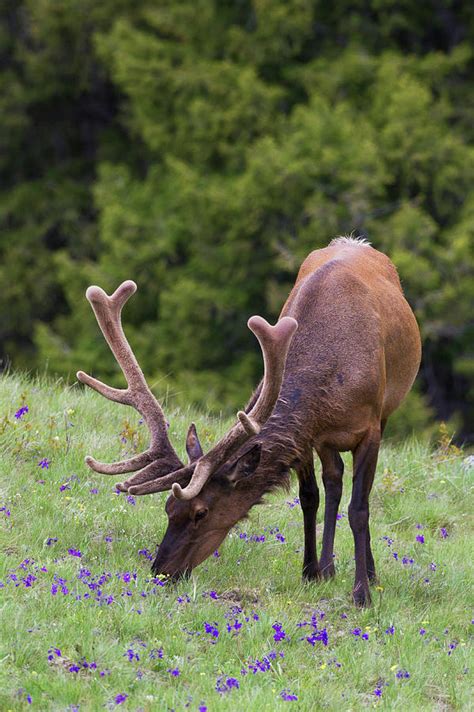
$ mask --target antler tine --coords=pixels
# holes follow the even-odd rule
[[[77,373],[78,380],[92,388],[110,400],[134,407],[140,412],[146,422],[151,434],[151,442],[148,450],[127,460],[110,464],[99,462],[90,456],[86,457],[86,462],[93,470],[106,474],[119,474],[136,471],[152,462],[164,451],[173,453],[178,466],[182,464],[173,449],[167,436],[165,416],[159,404],[149,388],[139,365],[124,333],[121,321],[121,312],[124,305],[137,289],[135,282],[129,280],[122,283],[110,297],[99,286],[90,286],[86,292],[86,297],[91,305],[100,328],[127,381],[127,389],[113,388],[81,371]]]
[[[266,320],[259,316],[252,316],[248,322],[248,326],[258,339],[262,350],[264,362],[264,372],[263,385],[257,401],[248,415],[240,410],[238,414],[239,422],[235,424],[216,446],[205,455],[199,459],[190,482],[184,490],[178,482],[173,483],[172,489],[174,496],[179,499],[191,499],[198,495],[204,485],[217,467],[246,442],[251,436],[259,433],[261,428],[270,416],[276,403],[281,387],[288,350],[293,336],[298,326],[296,320],[291,317],[283,317],[275,326],[271,326]]]

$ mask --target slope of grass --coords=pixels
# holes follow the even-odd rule
[[[277,493],[231,533],[217,554],[198,568],[189,581],[174,585],[151,578],[148,560],[165,530],[164,495],[133,499],[114,493],[114,478],[93,474],[82,462],[87,452],[110,461],[146,444],[147,436],[134,413],[81,389],[9,375],[0,381],[0,446],[2,451],[0,482],[0,710],[92,710],[117,707],[130,710],[283,710],[357,710],[369,707],[406,710],[445,710],[470,708],[469,640],[472,617],[472,541],[469,514],[473,511],[469,459],[446,446],[434,452],[414,442],[382,448],[371,504],[372,537],[380,584],[373,592],[374,606],[367,611],[352,606],[353,542],[346,515],[350,488],[349,457],[336,540],[337,577],[331,582],[301,584],[302,522],[295,481],[290,494]],[[169,413],[172,439],[181,453],[189,420],[197,420],[203,445],[207,446],[225,430],[226,423],[210,420],[195,413]]]

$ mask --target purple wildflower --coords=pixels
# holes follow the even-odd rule
[[[416,536],[416,541],[421,544],[424,544],[425,542],[424,536],[420,534]]]
[[[287,701],[297,701],[298,699],[297,695],[293,693],[292,693],[287,689],[281,691],[280,696],[282,700]]]
[[[130,505],[135,506],[136,504],[135,498],[133,496],[129,495],[126,498],[126,500]]]
[[[149,651],[149,659],[153,660],[156,659],[162,659],[163,657],[163,649],[161,648],[154,648]]]
[[[127,658],[129,662],[133,662],[135,660],[138,662],[140,659],[138,653],[131,648],[129,648],[123,655]]]
[[[390,626],[390,627],[385,630],[385,634],[390,635],[394,635],[395,630],[393,625]]]
[[[43,469],[49,469],[49,465],[51,464],[51,461],[46,458],[43,458],[37,465]]]
[[[172,669],[170,668],[166,671],[169,673],[174,677],[177,677],[181,675],[179,668],[177,667]]]
[[[424,628],[420,628],[419,633],[422,637],[423,636],[426,634],[426,630]]]
[[[311,644],[314,648],[316,642],[322,642],[324,646],[328,646],[328,636],[326,628],[321,629],[320,631],[316,630],[312,635],[306,637],[307,642]]]
[[[98,488],[96,487],[92,488],[88,491],[92,494],[98,494]]]
[[[213,637],[213,638],[217,639],[219,636],[219,631],[217,625],[218,625],[215,621],[213,624],[206,622],[205,621],[204,626],[205,632]]]
[[[82,556],[82,554],[80,550],[71,548],[67,550],[69,555],[74,557],[81,558]]]
[[[215,688],[218,693],[222,695],[229,692],[233,689],[239,689],[240,685],[237,679],[232,677],[225,678],[221,676],[217,679]]]
[[[117,705],[121,704],[127,700],[128,696],[128,695],[124,693],[121,693],[117,695],[116,696],[114,699],[115,704]]]
[[[375,696],[380,698],[382,695],[382,689],[380,687],[376,687],[373,692],[373,693]]]
[[[440,534],[443,539],[445,539],[449,536],[447,531],[446,528],[442,527],[440,529]]]
[[[61,650],[58,648],[53,647],[48,650],[48,661],[52,661],[56,655],[56,657],[61,657]]]
[[[29,412],[29,409],[27,405],[24,405],[16,412],[14,417],[18,420],[21,420],[24,415]]]
[[[273,638],[275,642],[279,642],[282,640],[286,639],[286,633],[282,627],[283,626],[279,623],[277,622],[272,625],[272,628],[275,632],[273,636]]]
[[[142,549],[138,551],[138,555],[140,556],[144,556],[146,559],[151,560],[153,559],[153,555],[146,549]]]
[[[396,674],[396,678],[401,679],[408,679],[410,678],[410,674],[407,670],[401,669],[399,670],[398,670]]]

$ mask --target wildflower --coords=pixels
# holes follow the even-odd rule
[[[425,542],[424,536],[420,534],[416,536],[416,541],[419,543],[424,544]]]
[[[448,656],[450,656],[457,647],[458,646],[458,642],[456,641],[454,641],[450,643],[448,651]]]
[[[280,691],[280,696],[282,700],[287,701],[297,701],[298,699],[297,695],[293,693],[292,693],[287,689]]]
[[[419,633],[422,637],[423,636],[426,634],[426,630],[424,628],[420,628]]]
[[[92,494],[98,494],[98,488],[96,487],[92,488],[88,491]]]
[[[227,631],[230,632],[233,630],[237,632],[242,628],[242,623],[237,619],[235,619],[233,624],[227,624]]]
[[[51,464],[51,461],[46,458],[43,458],[37,465],[43,469],[49,469],[49,465]]]
[[[80,550],[71,548],[67,550],[69,555],[74,557],[81,558],[82,556],[82,554]]]
[[[170,668],[166,671],[169,673],[174,677],[177,677],[181,675],[180,671],[178,667],[177,667],[173,669]]]
[[[361,634],[361,628],[357,627],[350,631],[352,635],[356,636],[354,637],[359,637]]]
[[[138,662],[140,659],[138,653],[136,652],[131,648],[130,648],[122,655],[127,658],[129,662],[133,662],[135,660]]]
[[[15,414],[15,419],[20,420],[22,419],[25,414],[29,412],[29,409],[27,405],[23,405]]]
[[[408,679],[410,678],[410,674],[408,671],[401,669],[397,671],[396,676],[399,679]]]
[[[213,624],[205,622],[204,624],[204,628],[206,633],[209,634],[216,639],[219,637],[219,632],[216,621],[214,624]]]
[[[69,484],[64,484],[60,486],[59,491],[61,492],[66,490],[70,490],[71,489]]]
[[[114,699],[115,704],[117,705],[121,704],[127,700],[128,696],[128,695],[124,693],[119,693],[121,694],[116,695]]]
[[[151,560],[153,559],[153,557],[151,553],[146,549],[142,549],[138,551],[138,555],[140,556],[144,556],[146,559]]]
[[[52,661],[56,655],[56,657],[61,657],[61,650],[58,648],[53,647],[48,650],[48,661]]]
[[[328,646],[328,636],[326,628],[321,629],[320,631],[316,630],[312,635],[306,637],[307,642],[311,644],[314,648],[316,642],[322,642],[324,646]]]
[[[130,505],[135,506],[136,504],[135,498],[133,496],[129,495],[126,498],[127,501]]]
[[[214,550],[213,557],[216,558],[220,558],[220,555],[217,549],[215,552]]]
[[[440,534],[443,539],[445,539],[449,536],[447,531],[446,528],[442,527],[440,529]]]
[[[373,692],[373,693],[375,696],[380,698],[382,695],[382,689],[380,687],[376,687]]]
[[[198,712],[207,712],[207,708],[208,709],[206,705],[200,705],[198,709]]]
[[[156,659],[162,659],[163,657],[163,650],[162,648],[156,649],[158,648],[154,648],[149,651],[149,659],[153,660]]]
[[[224,678],[221,676],[217,679],[215,688],[218,693],[222,695],[229,692],[233,689],[239,689],[240,685],[237,679],[232,677]]]
[[[282,640],[286,639],[286,633],[282,627],[280,623],[273,623],[272,628],[275,632],[273,636],[273,638],[275,642],[279,642]]]

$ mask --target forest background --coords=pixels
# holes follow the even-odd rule
[[[140,287],[124,313],[125,329],[156,394],[178,405],[198,405],[202,410],[226,413],[244,404],[261,373],[261,357],[245,322],[253,312],[275,321],[304,256],[342,233],[364,236],[393,259],[421,326],[424,356],[417,389],[392,424],[392,436],[427,431],[434,418],[450,420],[460,442],[473,441],[474,163],[474,4],[460,0],[333,0],[145,0],[0,0],[0,348],[3,367],[62,375],[72,382],[78,368],[117,384],[122,378],[101,336],[83,292],[93,282],[111,291],[123,280],[133,278]]]

